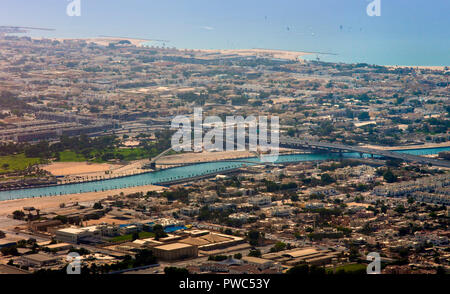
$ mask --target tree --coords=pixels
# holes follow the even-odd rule
[[[270,250],[270,252],[275,252],[284,251],[282,250],[286,249],[286,245],[287,246],[285,243],[281,242],[277,242]]]
[[[370,119],[370,116],[368,112],[362,112],[358,115],[358,119],[361,121],[365,121]]]
[[[248,255],[248,256],[253,257],[261,257],[262,255],[261,251],[258,249],[253,249],[252,251],[251,249]]]
[[[353,245],[350,249],[349,256],[349,260],[352,261],[357,261],[359,259],[360,255],[358,248],[354,246]]]
[[[287,274],[298,275],[305,275],[309,274],[309,266],[306,264],[300,264],[302,265],[297,265],[291,268],[287,271]]]
[[[7,256],[5,255],[9,255],[18,256],[19,254],[17,248],[17,246],[7,246],[9,247],[5,247],[1,248],[0,252],[4,255]]]
[[[82,247],[78,248],[72,248],[68,251],[71,252],[75,252],[81,255],[82,257],[82,255],[86,255],[90,254],[90,251]]]
[[[398,178],[397,177],[389,168],[383,175],[384,180],[389,183],[393,183],[397,181]]]
[[[153,232],[155,235],[155,240],[159,240],[161,238],[167,237],[167,235],[164,230],[163,226],[159,224],[157,224],[153,226]]]
[[[403,161],[400,159],[391,159],[387,161],[386,160],[386,165],[389,167],[399,167]]]
[[[403,205],[399,205],[393,210],[396,212],[402,214],[406,211],[405,207]]]
[[[336,181],[327,173],[325,173],[321,175],[321,181],[322,185],[327,185],[332,183]]]
[[[103,209],[103,207],[101,203],[100,202],[96,202],[93,207],[95,209]]]
[[[188,275],[189,273],[189,272],[186,268],[170,267],[165,267],[164,269],[164,273],[168,275]]]
[[[249,244],[253,246],[257,246],[259,244],[260,238],[260,234],[259,232],[255,230],[252,230],[248,232],[248,234]]]
[[[22,220],[24,219],[25,215],[25,213],[24,212],[20,210],[17,210],[13,212],[13,219]]]
[[[157,261],[155,256],[154,256],[152,251],[148,249],[142,249],[136,254],[135,259],[133,266],[136,267],[148,265],[156,264]]]

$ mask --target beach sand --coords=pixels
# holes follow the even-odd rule
[[[131,44],[136,46],[138,47],[143,46],[144,43],[149,42],[149,40],[137,39],[132,38],[112,37],[97,37],[95,38],[78,38],[80,39],[74,38],[55,38],[55,40],[62,42],[65,40],[83,40],[87,42],[88,43],[92,43],[90,42],[103,46],[108,46],[110,42],[111,43],[115,43],[118,42],[122,40],[128,40]]]
[[[160,191],[166,189],[165,187],[153,185],[149,185],[143,186],[97,192],[90,192],[78,194],[72,194],[57,196],[38,197],[32,198],[19,199],[0,201],[0,215],[7,215],[12,213],[13,211],[22,209],[24,207],[34,207],[43,210],[51,208],[58,208],[60,204],[64,203],[66,204],[77,202],[96,201],[109,197],[107,196],[117,195],[123,192],[125,195],[139,192]]]
[[[220,50],[212,49],[195,49],[194,51],[200,52],[211,53],[217,53],[227,55],[251,56],[258,56],[276,58],[280,59],[293,60],[298,60],[302,56],[313,54],[308,52],[292,51],[283,50],[263,49],[224,49]]]
[[[393,68],[409,68],[420,69],[437,70],[442,71],[447,67],[445,66],[409,66],[397,65],[395,66],[389,65],[384,67]]]

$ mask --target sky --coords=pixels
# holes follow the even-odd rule
[[[61,37],[97,37],[101,35],[169,40],[164,44],[169,47],[203,49],[228,49],[261,48],[335,53],[337,56],[325,55],[318,56],[324,61],[362,62],[385,65],[450,65],[450,0],[381,0],[381,16],[367,16],[366,7],[373,0],[195,0],[79,0],[81,4],[81,16],[67,16],[66,7],[73,0],[0,0],[0,25],[44,27],[56,29],[52,32],[34,31],[30,36]]]

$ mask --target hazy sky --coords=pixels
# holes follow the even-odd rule
[[[371,1],[365,0],[211,0],[81,0],[81,16],[69,17],[66,13],[66,6],[72,1],[62,0],[0,0],[0,25],[32,26],[54,28],[54,32],[34,32],[32,36],[83,37],[95,37],[101,35],[107,35],[162,39],[170,40],[166,45],[181,48],[265,48],[329,52],[338,53],[336,60],[364,62],[382,64],[420,65],[450,65],[450,0],[381,0],[381,17],[369,17],[366,13],[366,7]]]

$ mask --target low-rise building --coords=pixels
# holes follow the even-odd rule
[[[154,255],[159,259],[167,261],[171,261],[176,260],[189,258],[198,256],[198,247],[196,246],[184,243],[173,243],[154,247],[152,250]]]

